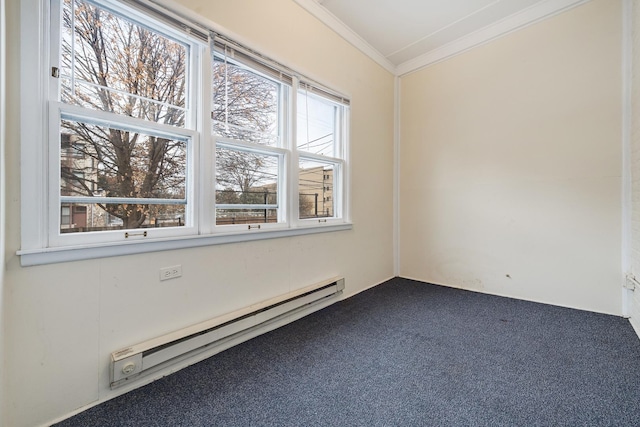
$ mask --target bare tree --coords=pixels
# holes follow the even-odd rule
[[[213,108],[212,117],[218,135],[260,144],[273,144],[277,137],[275,132],[278,126],[277,113],[279,97],[277,86],[269,80],[237,65],[218,59],[213,66]],[[229,203],[229,195],[232,190],[236,194],[235,203],[251,204],[264,203],[265,192],[275,198],[277,173],[275,159],[271,156],[251,152],[217,147],[216,152],[216,161],[217,199],[219,203]]]
[[[271,159],[263,155],[221,148],[216,149],[217,181],[217,185],[221,188],[228,190],[230,189],[236,192],[238,197],[238,203],[262,203],[261,197],[255,195],[260,195],[269,190],[274,193],[276,189],[274,184],[277,177],[274,173],[268,173],[269,164]]]
[[[275,140],[275,134],[278,124],[277,114],[279,99],[277,84],[242,67],[221,59],[216,59],[213,69],[213,105],[212,118],[216,126],[216,132],[222,136],[252,142],[264,144],[272,144]]]
[[[61,66],[66,78],[62,79],[61,97],[63,102],[174,126],[184,126],[185,116],[184,112],[186,88],[186,47],[121,17],[82,1],[66,0],[63,18],[65,32],[62,38]],[[61,178],[69,195],[93,196],[99,189],[106,197],[149,198],[183,198],[185,190],[186,142],[75,120],[63,120],[61,124],[69,139],[83,142],[75,145],[74,149],[92,162],[61,164]],[[143,224],[153,209],[149,204],[100,204],[101,208],[111,215],[122,219],[124,228],[137,228]]]
[[[82,0],[64,0],[61,54],[61,100],[66,103],[178,127],[184,127],[188,79],[188,50],[186,46],[121,16]],[[95,196],[142,199],[148,198],[181,199],[185,197],[187,148],[185,142],[99,123],[65,118],[61,122],[62,132],[61,159],[61,196]],[[279,89],[277,84],[243,67],[224,60],[216,60],[213,65],[212,118],[217,135],[254,143],[272,145],[277,140]],[[216,200],[220,203],[264,203],[264,192],[275,194],[274,157],[251,152],[217,148]],[[183,206],[141,203],[103,203],[98,205],[108,214],[120,219],[124,228],[143,227],[151,216],[183,213]],[[65,150],[74,152],[85,161],[63,160]]]

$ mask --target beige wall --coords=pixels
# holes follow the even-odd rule
[[[393,276],[392,234],[393,130],[393,76],[348,44],[290,0],[216,0],[183,0],[182,3],[240,36],[254,48],[350,96],[352,101],[351,119],[352,213],[354,228],[348,231],[68,263],[22,268],[15,253],[19,249],[20,210],[18,123],[18,69],[14,65],[9,68],[9,79],[13,82],[8,103],[14,107],[9,126],[7,209],[8,216],[6,285],[8,289],[7,367],[8,393],[6,425],[14,427],[39,425],[113,395],[108,386],[109,354],[115,350],[316,282],[334,275],[345,275],[347,297]],[[18,63],[18,1],[9,6],[11,61]],[[159,283],[158,268],[182,263],[183,278]]]
[[[516,32],[451,59],[401,78],[400,213],[400,275],[438,284],[620,315],[621,309],[621,2],[617,0],[596,0]]]
[[[621,313],[621,0],[593,0],[584,5],[401,79],[400,216],[400,275],[429,282],[615,314]],[[8,88],[7,101],[6,192],[0,195],[7,214],[5,241],[4,301],[0,292],[0,317],[5,312],[4,354],[4,404],[0,424],[14,427],[40,425],[113,395],[108,386],[109,352],[303,286],[333,275],[345,275],[348,296],[393,276],[393,77],[289,0],[179,0],[181,4],[226,28],[256,49],[352,97],[351,145],[353,230],[342,232],[23,268],[15,254],[20,245],[19,54],[19,0],[7,1]],[[634,174],[632,268],[640,277],[640,174]],[[180,263],[183,267],[183,278],[159,283],[158,268]],[[635,120],[633,139],[635,169],[640,171],[640,122]],[[640,105],[640,72],[635,69],[634,106]],[[640,64],[638,29],[635,35],[635,57]],[[635,29],[640,28],[640,11],[635,7]],[[640,313],[640,296],[634,310]]]

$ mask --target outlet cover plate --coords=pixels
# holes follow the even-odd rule
[[[182,276],[182,267],[181,265],[178,265],[169,267],[161,268],[160,271],[160,281],[163,281],[180,277]]]

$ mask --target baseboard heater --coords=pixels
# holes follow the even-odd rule
[[[211,348],[215,346],[220,347],[220,351],[231,346],[230,342],[234,340],[241,342],[285,324],[284,320],[292,321],[336,301],[334,297],[342,293],[345,285],[344,278],[335,277],[313,285],[186,328],[112,353],[111,368],[111,388],[119,387],[144,374],[157,371],[170,364]]]

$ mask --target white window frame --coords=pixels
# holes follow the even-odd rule
[[[330,217],[321,217],[299,218],[299,210],[296,211],[296,217],[297,223],[302,224],[314,223],[323,224],[339,223],[343,220],[344,212],[343,190],[344,184],[344,177],[345,164],[343,160],[334,158],[325,157],[308,153],[299,154],[298,159],[311,161],[322,164],[331,165],[333,168],[333,202],[333,215]]]
[[[61,200],[59,183],[60,177],[60,160],[58,156],[51,155],[49,161],[49,200],[57,202],[50,203],[49,216],[49,241],[52,246],[69,246],[83,244],[117,242],[126,239],[171,237],[197,234],[197,215],[196,202],[197,198],[193,188],[194,176],[194,164],[193,157],[194,147],[198,147],[198,134],[195,130],[183,129],[123,116],[115,118],[116,114],[100,111],[88,111],[80,107],[67,105],[57,102],[50,102],[49,136],[50,152],[54,153],[59,152],[57,144],[59,140],[61,119],[75,120],[98,125],[125,128],[158,136],[162,136],[172,139],[184,140],[187,146],[185,194],[185,225],[180,227],[154,228],[147,228],[76,233],[59,233],[59,227],[53,226],[60,223],[59,205],[70,202]],[[81,204],[98,203],[111,198],[85,197]],[[144,203],[144,199],[136,199],[133,203]],[[55,209],[54,203],[59,206]]]
[[[347,230],[351,229],[349,206],[349,175],[348,140],[349,108],[345,108],[342,131],[344,144],[342,158],[338,159],[341,171],[338,184],[334,177],[334,188],[339,185],[343,188],[338,198],[334,192],[334,200],[340,216],[321,223],[298,219],[298,157],[309,158],[309,153],[297,153],[295,137],[295,110],[299,74],[286,69],[294,77],[287,103],[288,112],[283,128],[287,134],[278,147],[261,147],[257,150],[277,155],[283,174],[278,183],[282,217],[277,224],[265,224],[258,230],[245,227],[229,228],[215,226],[215,149],[216,139],[211,133],[209,106],[210,94],[209,86],[211,69],[209,58],[210,52],[206,42],[194,41],[191,45],[191,98],[196,105],[195,128],[168,129],[163,125],[145,123],[145,128],[151,131],[188,139],[191,145],[188,160],[191,171],[189,177],[187,196],[192,202],[192,226],[161,229],[139,229],[148,231],[147,238],[122,238],[123,231],[117,231],[118,237],[110,239],[111,231],[97,232],[98,238],[80,236],[92,233],[79,233],[71,239],[57,240],[51,236],[52,230],[59,234],[60,209],[59,198],[52,193],[52,179],[59,180],[59,133],[53,137],[61,114],[84,116],[81,108],[49,101],[51,86],[51,13],[50,0],[21,0],[21,84],[21,248],[18,252],[23,266],[35,265],[175,249]],[[210,25],[206,21],[200,23],[159,8],[157,12],[202,31]],[[99,4],[127,9],[132,1],[99,0]],[[173,34],[174,29],[167,23],[161,33]],[[109,113],[90,114],[108,120]],[[147,21],[157,26],[156,16],[149,16]],[[323,85],[313,83],[321,90],[328,91]]]
[[[213,224],[213,232],[222,233],[263,230],[285,229],[289,226],[288,222],[289,214],[287,210],[289,193],[286,183],[289,169],[288,159],[291,152],[292,135],[290,130],[291,100],[293,90],[292,86],[277,80],[237,58],[226,58],[225,54],[214,48],[214,43],[210,43],[210,55],[213,61],[214,55],[232,64],[237,67],[245,69],[249,72],[257,75],[278,85],[278,131],[275,145],[246,142],[246,141],[228,138],[213,133],[214,147],[221,147],[232,150],[274,156],[278,158],[277,205],[275,209],[277,213],[277,223],[266,223],[258,222],[249,224],[223,225],[217,225],[217,209],[233,209],[230,205],[219,206],[214,198],[215,209],[212,220]],[[250,209],[260,209],[260,206],[252,207]],[[210,130],[216,126],[211,123]],[[241,208],[249,208],[249,206],[242,206]],[[211,35],[213,40],[216,35]],[[268,207],[269,210],[275,207]]]
[[[296,185],[295,200],[296,208],[293,214],[296,225],[301,226],[309,224],[329,225],[343,223],[349,216],[348,190],[349,178],[347,164],[349,153],[348,149],[350,116],[348,107],[337,99],[330,99],[323,90],[313,94],[314,84],[298,81],[295,90],[297,95],[303,85],[310,91],[307,95],[335,105],[338,109],[336,116],[336,127],[333,156],[327,156],[313,153],[298,149],[297,140],[294,146],[296,161],[295,171],[296,175],[295,180]],[[312,218],[300,218],[298,202],[299,184],[299,163],[301,159],[333,165],[333,208],[334,212],[332,217]]]
[[[286,187],[285,183],[286,179],[286,162],[289,155],[288,151],[279,147],[273,147],[247,143],[246,142],[219,137],[215,137],[215,146],[231,150],[270,156],[276,157],[278,168],[277,197],[277,201],[276,205],[237,205],[231,204],[226,205],[217,204],[214,199],[215,209],[273,209],[277,211],[277,223],[267,223],[257,222],[249,224],[223,225],[216,225],[217,219],[214,214],[213,220],[215,232],[238,232],[250,230],[269,230],[285,228],[287,227],[286,203],[287,197]]]
[[[198,108],[198,83],[194,70],[201,68],[200,59],[204,46],[187,37],[176,30],[151,19],[122,4],[108,0],[102,0],[98,7],[111,13],[121,15],[130,19],[139,27],[152,28],[153,32],[184,45],[188,50],[188,60],[185,64],[189,73],[184,76],[187,82],[184,128],[147,121],[110,112],[90,109],[57,101],[59,94],[61,78],[50,76],[49,82],[49,180],[49,245],[56,247],[101,243],[120,242],[126,240],[162,238],[193,235],[198,233],[197,198],[194,188],[194,151],[199,145],[200,127],[197,120]],[[170,227],[148,228],[75,233],[60,233],[60,227],[53,226],[60,223],[59,210],[54,205],[64,203],[60,194],[60,158],[55,154],[59,151],[60,125],[62,118],[116,128],[125,128],[135,131],[185,141],[186,145],[185,210],[185,225],[180,227]],[[62,68],[59,62],[61,44],[52,41],[61,39],[61,17],[64,0],[51,0],[51,25],[50,62],[52,67]],[[102,202],[101,198],[86,198],[82,203],[88,204]],[[130,203],[144,203],[144,199],[138,199]],[[153,204],[159,204],[149,200]]]

